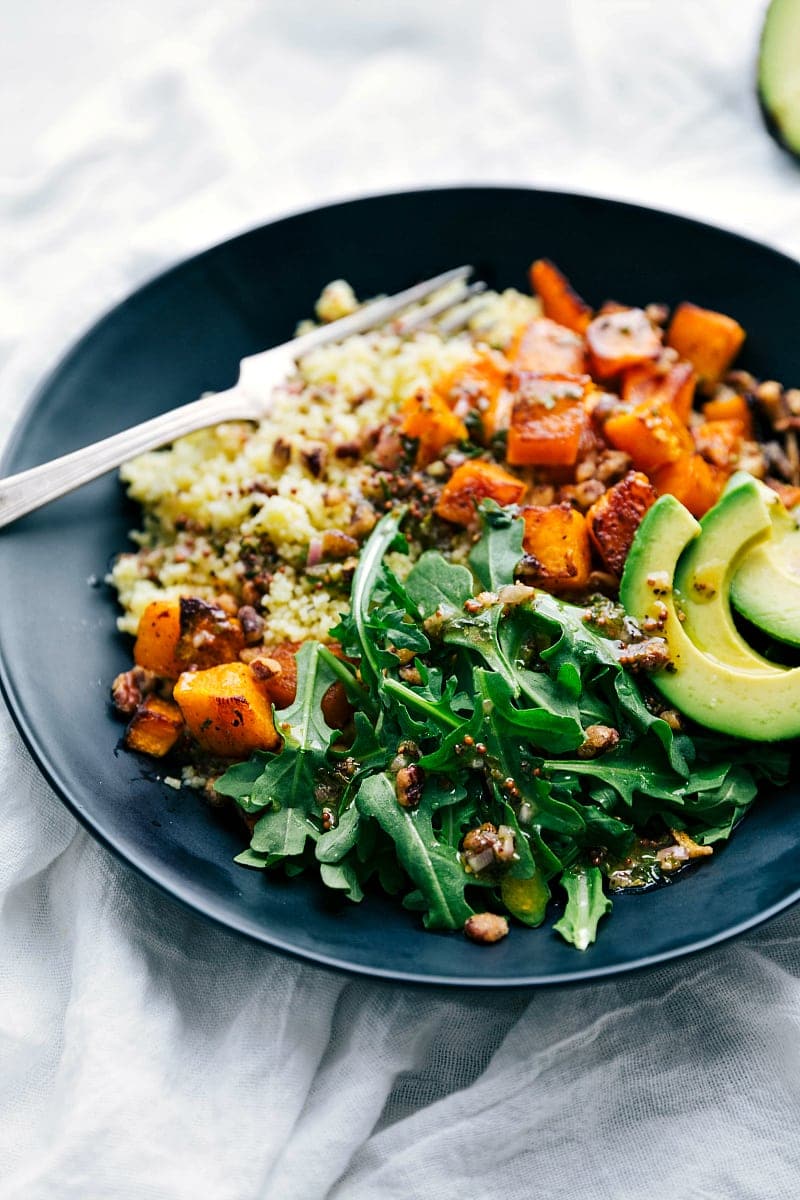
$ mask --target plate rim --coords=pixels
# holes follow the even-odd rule
[[[13,677],[0,653],[0,690],[13,722],[40,774],[62,804],[97,842],[142,879],[192,912],[227,932],[287,956],[326,969],[377,982],[462,990],[513,989],[583,984],[643,970],[706,951],[763,924],[800,901],[800,886],[760,912],[697,941],[611,965],[590,967],[565,974],[528,974],[511,978],[483,973],[470,978],[425,974],[353,962],[336,955],[299,947],[259,925],[242,912],[235,921],[213,897],[206,897],[198,904],[183,880],[138,856],[136,846],[123,846],[108,836],[70,793],[70,786],[44,752],[44,747],[15,688]],[[33,413],[52,384],[104,325],[149,290],[158,287],[173,274],[237,241],[247,239],[259,231],[289,221],[380,200],[401,200],[433,193],[513,192],[530,196],[544,195],[569,202],[580,199],[621,210],[633,210],[705,230],[748,245],[800,268],[800,260],[773,245],[730,228],[667,209],[593,193],[510,183],[433,184],[407,189],[369,192],[295,209],[226,237],[157,271],[102,311],[65,349],[40,378],[18,410],[0,453],[0,479],[4,476],[21,443]]]

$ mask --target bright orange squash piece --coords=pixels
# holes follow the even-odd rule
[[[687,428],[669,404],[656,402],[642,404],[630,411],[622,411],[612,414],[603,425],[603,435],[614,448],[625,452],[630,456],[635,468],[648,474],[668,463],[676,461],[694,450],[694,444]]]
[[[605,313],[595,318],[586,329],[586,337],[592,374],[602,380],[610,379],[626,369],[641,363],[655,360],[662,352],[661,332],[652,325],[643,310],[635,307]]]
[[[767,477],[764,481],[769,487],[777,493],[784,507],[790,511],[800,506],[800,487],[787,484],[774,478]]]
[[[697,452],[676,462],[667,464],[653,475],[653,483],[659,495],[668,493],[676,497],[699,520],[719,499],[730,472],[708,462]]]
[[[237,659],[245,644],[240,622],[215,604],[195,597],[150,602],[142,614],[134,647],[134,660],[136,664],[151,670],[163,677],[174,679],[191,666],[203,669]]]
[[[257,750],[275,751],[281,746],[281,738],[275,727],[271,701],[263,686],[255,678],[249,667],[241,662],[232,662],[196,672],[185,672],[178,679],[173,694],[191,734],[202,748],[219,757],[244,759]]]
[[[687,425],[692,411],[694,394],[697,380],[694,370],[689,362],[679,362],[665,368],[657,362],[635,365],[624,372],[621,395],[624,402],[635,407],[645,403],[668,403],[681,421]]]
[[[532,287],[541,300],[545,316],[560,324],[578,333],[584,333],[592,319],[592,311],[588,304],[574,291],[566,276],[548,259],[539,259],[532,264],[530,270],[530,279]]]
[[[675,309],[667,334],[667,344],[678,352],[680,356],[692,363],[701,381],[705,383],[715,383],[730,366],[745,340],[745,330],[733,318],[715,311],[703,308],[689,302],[683,302]]]
[[[742,427],[742,433],[745,439],[752,440],[754,436],[753,416],[746,397],[741,394],[732,394],[710,400],[703,404],[702,409],[706,421],[715,421],[740,420]]]
[[[711,463],[725,469],[730,473],[736,465],[740,457],[744,433],[742,423],[737,417],[732,419],[706,421],[694,427],[692,433],[697,451]]]
[[[163,677],[177,678],[188,665],[177,658],[176,651],[181,634],[180,615],[180,599],[169,599],[161,601],[154,601],[147,605],[140,619],[134,650],[134,660],[137,665],[150,670]]]
[[[497,431],[497,408],[499,399],[505,388],[509,371],[508,361],[497,351],[480,353],[474,362],[443,377],[437,382],[436,391],[455,415],[462,419],[471,413],[477,413],[480,419],[483,441],[488,442]]]
[[[519,372],[507,438],[506,457],[510,465],[552,467],[571,466],[577,461],[581,441],[588,426],[588,414],[585,402],[590,391],[588,377],[576,376],[549,376]]]
[[[149,695],[137,709],[127,728],[124,740],[126,748],[155,757],[163,757],[174,747],[184,727],[183,717],[180,710],[176,704],[154,695]]]
[[[623,479],[605,492],[586,514],[590,537],[605,566],[614,574],[621,575],[628,553],[636,532],[645,514],[657,498],[657,493],[647,477],[640,472],[630,471]]]
[[[444,486],[435,507],[437,515],[450,522],[464,526],[470,526],[476,524],[478,504],[484,499],[491,498],[502,506],[518,503],[525,491],[526,484],[497,465],[480,460],[470,460],[458,467]]]
[[[560,505],[524,507],[521,512],[525,527],[523,545],[527,558],[524,564],[524,581],[552,592],[582,590],[587,587],[591,570],[591,551],[587,524],[583,514],[565,503]]]
[[[583,374],[586,368],[584,339],[570,329],[548,318],[537,318],[521,328],[516,335],[507,353],[509,360],[521,369],[548,374]]]
[[[469,434],[464,423],[437,393],[421,391],[408,399],[402,408],[401,434],[418,440],[416,463],[418,467],[424,467],[437,459],[445,447],[466,439]]]

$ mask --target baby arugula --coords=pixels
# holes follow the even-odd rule
[[[686,830],[699,845],[724,840],[752,804],[759,775],[778,782],[787,773],[787,755],[773,747],[763,764],[732,740],[678,734],[648,707],[644,688],[621,664],[621,644],[598,631],[585,610],[542,593],[512,587],[523,552],[523,521],[488,500],[480,509],[481,533],[464,566],[433,550],[421,554],[402,580],[385,562],[390,551],[409,550],[401,531],[406,511],[397,508],[379,521],[362,550],[351,590],[351,607],[331,636],[343,647],[344,661],[319,643],[307,642],[298,653],[298,688],[294,704],[275,714],[284,747],[232,767],[215,783],[216,791],[235,800],[252,823],[251,846],[236,860],[250,866],[298,871],[317,865],[323,884],[359,902],[370,879],[420,913],[426,929],[459,929],[475,911],[504,911],[530,927],[543,923],[555,880],[566,900],[554,930],[581,950],[595,940],[598,922],[610,909],[602,865],[625,857],[643,829]],[[349,739],[326,724],[320,703],[328,687],[342,682],[356,711]],[[502,832],[505,854],[472,856],[464,852],[465,835],[484,826]],[[620,740],[597,757],[586,757],[587,728],[600,725],[615,730]]]

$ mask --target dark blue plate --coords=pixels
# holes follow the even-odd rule
[[[243,843],[236,827],[193,794],[166,787],[141,760],[117,749],[121,730],[106,699],[112,677],[130,664],[130,644],[115,631],[115,597],[97,583],[138,517],[111,475],[0,532],[0,679],[13,714],[40,768],[62,799],[96,837],[142,874],[200,913],[267,944],[329,966],[406,981],[498,987],[580,980],[640,967],[709,946],[767,919],[799,898],[800,797],[796,787],[764,796],[724,851],[671,885],[646,894],[619,896],[597,944],[581,955],[545,927],[536,931],[514,928],[510,937],[488,950],[468,943],[460,934],[425,934],[413,915],[377,895],[356,906],[334,903],[310,879],[276,883],[231,862]],[[293,216],[220,245],[161,275],[107,315],[71,351],[31,401],[5,456],[0,474],[23,469],[234,382],[240,357],[287,339],[327,281],[345,276],[362,296],[392,291],[465,261],[492,285],[526,287],[526,269],[532,258],[546,254],[560,264],[591,303],[610,296],[628,302],[692,300],[734,315],[749,332],[743,364],[759,376],[800,384],[800,265],[761,244],[682,218],[603,199],[508,188],[452,188],[369,198]]]

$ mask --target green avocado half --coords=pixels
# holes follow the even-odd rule
[[[796,158],[800,157],[800,0],[772,0],[764,20],[758,57],[758,97],[763,117],[769,131],[778,143]]]
[[[628,556],[620,587],[620,599],[629,614],[641,622],[655,623],[668,643],[671,665],[653,675],[651,680],[664,696],[682,712],[708,728],[750,740],[773,741],[800,736],[800,668],[789,670],[766,663],[738,666],[716,657],[712,650],[699,646],[689,635],[676,606],[674,582],[682,552],[702,535],[702,528],[680,502],[666,494],[653,505],[642,522]],[[734,561],[753,539],[752,526],[744,523],[736,533],[736,521],[731,521],[730,559]],[[723,650],[732,648],[723,634]],[[702,542],[696,552],[700,566]]]
[[[753,483],[760,490],[768,507],[771,535],[744,555],[731,574],[730,599],[736,611],[760,629],[777,640],[796,646],[800,645],[800,530],[796,519],[781,503],[776,494],[753,479]],[[727,492],[717,507],[722,507],[727,501]]]

